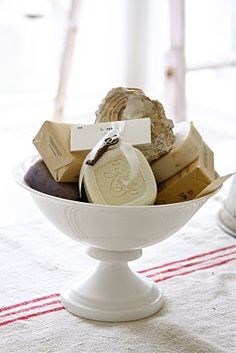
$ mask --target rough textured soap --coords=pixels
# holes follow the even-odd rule
[[[117,87],[110,90],[99,106],[99,108],[96,112],[96,122],[104,122],[145,118],[149,117],[151,120],[151,131],[152,143],[145,145],[137,146],[143,153],[146,158],[149,162],[158,158],[168,152],[171,148],[174,141],[174,137],[172,129],[173,125],[172,120],[166,118],[164,109],[162,105],[159,101],[148,98],[141,89],[135,88]]]
[[[104,153],[94,166],[87,165],[85,169],[83,182],[88,201],[97,204],[120,205],[149,205],[154,204],[157,193],[157,188],[155,179],[150,166],[143,154],[138,149],[134,149],[138,157],[139,164],[137,173],[130,182],[130,167],[128,162],[119,147]]]
[[[157,160],[152,162],[151,167],[155,176],[157,182],[159,183],[171,177],[183,169],[188,165],[194,161],[199,155],[201,150],[202,144],[202,137],[194,126],[192,122],[183,122],[176,124],[173,130],[175,139],[172,149],[166,154]]]

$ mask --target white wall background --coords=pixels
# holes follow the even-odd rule
[[[65,119],[78,119],[90,121],[94,120],[94,113],[100,101],[110,88],[120,85],[142,87],[150,97],[163,101],[164,77],[163,69],[166,52],[169,46],[169,33],[168,0],[81,0],[80,12],[78,22],[78,32],[71,77],[68,89],[65,113]],[[0,109],[1,113],[0,126],[30,123],[52,118],[53,112],[53,102],[56,92],[66,30],[68,12],[72,0],[0,0]],[[227,58],[236,52],[236,0],[186,0],[186,53],[189,64],[220,58]],[[190,107],[206,107],[225,114],[235,114],[234,94],[236,74],[236,68],[192,72],[187,75],[187,96]]]

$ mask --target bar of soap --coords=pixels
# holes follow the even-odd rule
[[[201,150],[202,144],[202,137],[194,126],[192,122],[182,122],[177,124],[176,124],[173,130],[175,139],[172,149],[166,154],[151,164],[151,167],[156,179],[157,183],[163,182],[176,174],[183,169],[188,165],[194,161],[199,155]]]
[[[214,155],[212,151],[204,141],[200,153],[200,155],[194,161],[185,168],[179,172],[175,175],[161,183],[158,184],[158,192],[157,197],[156,204],[165,204],[182,202],[191,200],[199,196],[198,195],[215,180]]]
[[[37,150],[56,182],[63,182],[76,183],[77,185],[79,172],[84,160],[87,155],[89,151],[85,150],[71,151],[70,148],[70,138],[71,134],[70,131],[72,124],[57,122],[49,121],[45,121],[36,135],[33,139],[33,143]]]
[[[36,190],[50,195],[67,199],[74,200],[79,200],[79,194],[78,185],[74,183],[60,182],[61,183],[56,182],[52,176],[43,160],[39,159],[29,168],[24,177],[24,179],[27,185]]]
[[[98,204],[117,205],[152,205],[155,201],[157,193],[157,188],[154,176],[150,166],[143,154],[138,149],[134,148],[135,151],[138,157],[139,166],[138,171],[132,180],[128,183],[130,175],[130,169],[129,164],[119,147],[118,147],[104,153],[97,162],[93,166],[87,165],[85,169],[83,181],[86,194],[89,202]]]

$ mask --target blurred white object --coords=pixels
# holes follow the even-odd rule
[[[231,235],[236,236],[236,174],[234,174],[234,175],[230,189],[227,197],[224,201],[223,206],[219,212],[219,223],[222,229]]]
[[[58,121],[62,120],[62,118],[67,90],[68,83],[70,75],[75,45],[75,43],[78,27],[78,19],[80,0],[73,0],[71,6],[68,24],[67,33],[62,61],[60,76],[59,82],[58,84],[56,100],[55,105],[55,110],[53,120]]]
[[[34,6],[28,6],[25,2],[24,6],[17,6],[17,2],[10,1],[4,6],[0,4],[0,41],[1,45],[0,68],[0,91],[5,93],[17,91],[21,92],[26,91],[43,90],[51,88],[50,86],[55,85],[57,72],[56,73],[55,41],[53,37],[53,32],[52,21],[50,21],[50,16],[51,12],[49,7],[41,6],[45,3],[34,2]]]

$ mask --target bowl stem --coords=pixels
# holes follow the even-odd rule
[[[151,280],[135,272],[129,267],[127,262],[139,258],[142,254],[142,249],[137,249],[126,251],[109,251],[96,248],[89,248],[87,251],[88,255],[99,261],[98,265],[93,270],[82,277],[74,279],[66,285],[61,294],[62,302],[64,306],[69,312],[82,317],[94,320],[115,322],[135,320],[147,317],[153,314],[159,310],[163,303],[162,293],[155,283]]]

